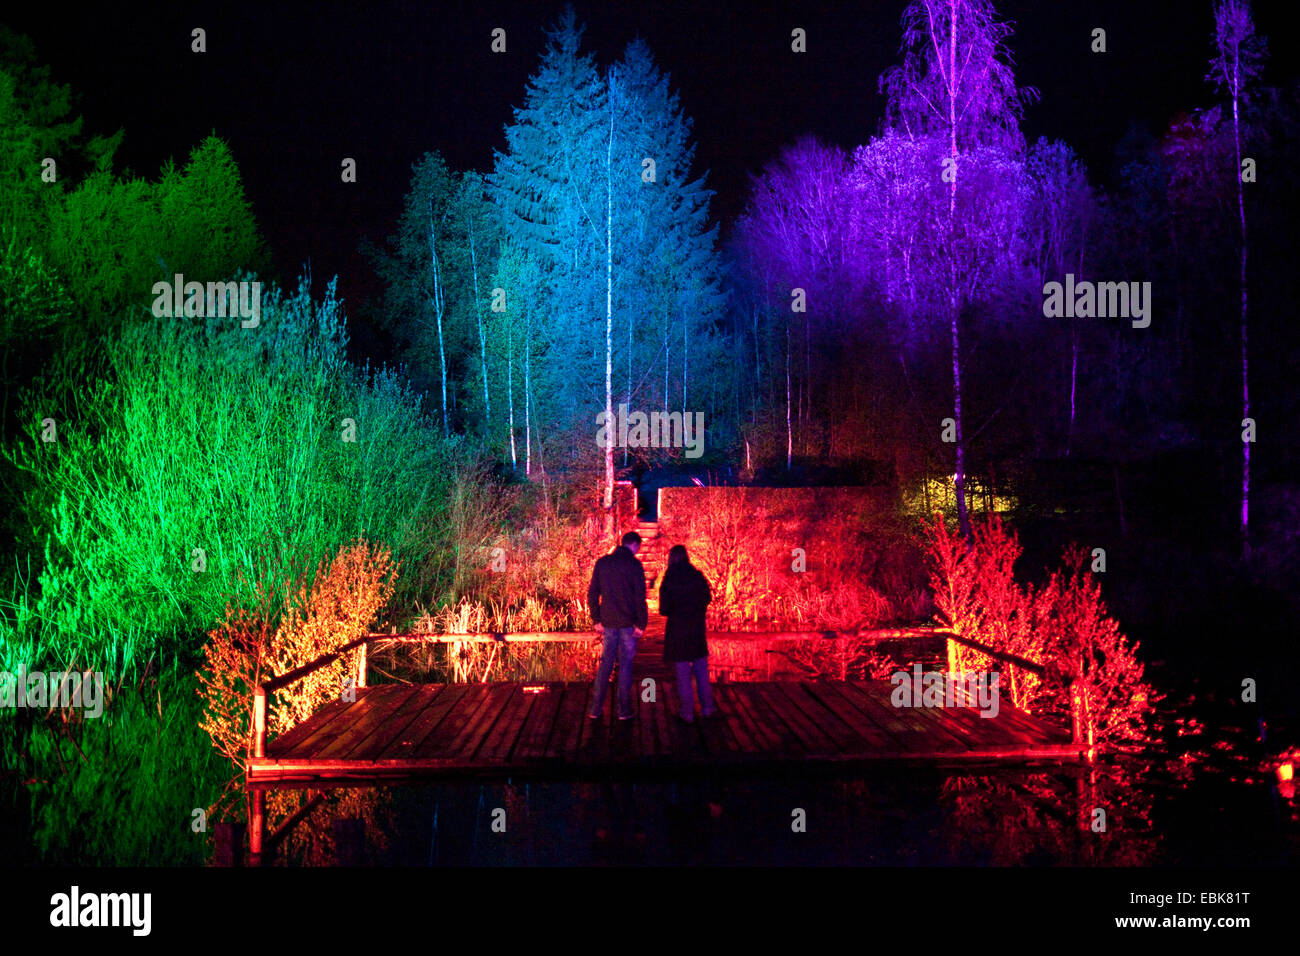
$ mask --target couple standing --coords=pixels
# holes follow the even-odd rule
[[[642,540],[636,532],[624,534],[621,546],[596,562],[587,596],[595,631],[603,636],[603,651],[588,716],[594,720],[600,718],[616,656],[618,664],[616,703],[619,720],[634,719],[632,663],[639,638],[644,634],[648,618],[644,567],[636,557]],[[705,610],[712,596],[705,576],[690,563],[684,545],[674,545],[668,553],[667,566],[660,587],[660,614],[667,617],[663,659],[675,665],[681,720],[693,724],[695,704],[691,683],[692,674],[696,680],[702,717],[711,717],[717,712],[708,679]]]

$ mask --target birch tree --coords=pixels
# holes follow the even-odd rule
[[[948,187],[946,310],[950,332],[955,432],[955,490],[961,534],[971,537],[965,494],[965,439],[963,430],[960,317],[965,304],[957,210],[959,172],[962,156],[980,145],[997,145],[1019,150],[1023,144],[1018,124],[1025,103],[1036,94],[1030,89],[1017,89],[1006,43],[1012,26],[996,19],[991,0],[913,0],[903,13],[903,62],[883,73],[879,84],[888,97],[887,122],[911,136],[943,136],[948,151],[937,174]]]
[[[1261,74],[1266,53],[1265,41],[1255,33],[1249,0],[1219,0],[1215,7],[1215,49],[1206,79],[1228,98],[1232,111],[1232,123],[1236,165],[1235,174],[1239,237],[1240,338],[1241,392],[1243,428],[1250,415],[1248,340],[1248,300],[1247,269],[1248,255],[1247,222],[1244,200],[1245,175],[1242,166],[1242,135],[1241,112]],[[1249,556],[1250,441],[1242,440],[1242,472],[1239,525],[1243,555]]]

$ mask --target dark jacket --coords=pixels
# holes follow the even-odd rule
[[[659,612],[668,618],[665,631],[664,660],[673,662],[692,661],[707,656],[705,610],[711,599],[711,590],[703,573],[689,563],[681,563],[668,567],[661,582]]]
[[[594,567],[588,594],[588,603],[593,622],[615,628],[635,627],[644,630],[648,619],[644,566],[627,547],[620,546],[611,553],[598,559]]]

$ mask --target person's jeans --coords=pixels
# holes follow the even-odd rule
[[[675,662],[676,682],[680,705],[680,715],[683,720],[692,720],[694,716],[694,695],[692,691],[691,678],[693,673],[698,689],[698,693],[702,716],[707,717],[712,716],[717,710],[712,696],[708,671],[708,657],[702,657],[690,662]]]
[[[634,627],[618,628],[605,627],[603,634],[603,648],[601,661],[593,687],[593,699],[588,714],[596,717],[602,713],[616,654],[618,662],[618,675],[616,695],[616,705],[619,718],[631,718],[635,713],[632,697],[633,691],[632,663],[636,652],[638,640]]]

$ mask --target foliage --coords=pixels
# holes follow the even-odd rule
[[[685,544],[691,558],[710,582],[714,597],[706,613],[711,630],[856,630],[917,617],[917,587],[921,582],[909,566],[912,553],[907,541],[893,535],[887,519],[866,515],[848,499],[837,498],[826,488],[820,502],[774,488],[713,488],[689,499],[690,505],[660,518],[661,531],[671,542]]]
[[[1068,550],[1062,567],[1033,596],[1032,627],[1049,651],[1049,660],[1073,681],[1078,698],[1087,746],[1129,747],[1146,739],[1157,695],[1143,679],[1144,668],[1137,654],[1139,645],[1125,637],[1116,621],[1109,616],[1097,578],[1087,570],[1088,554],[1082,547]]]
[[[1060,716],[1072,713],[1066,681],[1073,681],[1083,731],[1088,747],[1104,745],[1123,748],[1145,741],[1157,694],[1143,679],[1143,666],[1137,655],[1138,645],[1128,640],[1107,612],[1098,580],[1086,568],[1088,553],[1077,547],[1066,552],[1064,564],[1041,588],[1017,584],[1013,567],[1022,552],[1017,537],[995,516],[973,525],[973,542],[969,544],[939,516],[926,528],[939,623],[955,632],[1000,652],[1020,656],[1045,668],[1048,680],[958,644],[956,668],[960,671],[1007,671],[1002,687],[1009,687],[1013,705],[1026,710],[1049,710]]]
[[[46,715],[24,728],[15,716],[0,719],[23,740],[4,740],[5,763],[22,774],[22,784],[30,796],[29,849],[38,865],[115,866],[199,865],[206,859],[211,831],[195,833],[192,809],[208,807],[225,784],[228,772],[197,727],[199,708],[191,676],[169,667],[161,674],[144,673],[133,683],[105,687],[106,707],[99,719],[75,720]]]
[[[162,649],[198,654],[193,638],[222,615],[225,583],[268,541],[311,565],[359,534],[387,545],[410,572],[399,589],[407,601],[438,587],[438,567],[423,559],[447,536],[445,492],[456,448],[443,442],[422,412],[420,400],[390,370],[359,370],[347,363],[345,322],[331,286],[318,303],[303,284],[295,295],[264,294],[260,327],[243,330],[235,320],[149,320],[127,329],[110,349],[113,381],[95,380],[77,389],[70,421],[60,421],[57,443],[40,441],[41,395],[28,402],[26,438],[7,451],[11,462],[29,477],[21,511],[37,532],[44,559],[19,596],[26,618],[12,610],[5,621],[5,655],[63,661],[77,654],[117,667]]]
[[[904,62],[885,71],[880,80],[880,90],[888,95],[891,127],[905,129],[910,137],[933,131],[952,136],[962,152],[978,144],[994,142],[1015,143],[1020,137],[1018,122],[1025,104],[1037,97],[1033,88],[1017,89],[1005,42],[1012,32],[1009,24],[997,19],[991,0],[913,0],[902,14]]]
[[[240,769],[251,753],[253,692],[259,683],[308,663],[368,633],[391,598],[396,570],[388,548],[359,540],[340,549],[336,555],[322,560],[312,576],[298,571],[282,582],[274,580],[280,561],[264,555],[252,582],[241,572],[221,624],[211,631],[204,649],[204,666],[198,674],[199,692],[206,705],[200,727],[211,737],[214,747]],[[339,695],[348,679],[356,676],[356,653],[317,670],[268,699],[267,735],[278,735],[310,716],[322,703]]]

